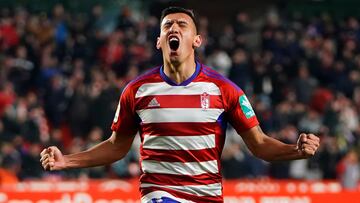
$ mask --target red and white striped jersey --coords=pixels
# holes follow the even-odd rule
[[[138,130],[141,137],[140,162],[142,173],[140,180],[140,190],[143,198],[143,202],[147,202],[146,195],[156,192],[169,194],[186,202],[223,202],[220,159],[225,139],[226,123],[229,122],[239,133],[258,125],[258,121],[252,108],[243,91],[230,81],[205,65],[197,63],[196,71],[189,79],[180,84],[176,84],[164,74],[162,67],[158,67],[141,76],[129,83],[121,95],[120,100],[112,126],[112,130],[123,136],[133,136]]]

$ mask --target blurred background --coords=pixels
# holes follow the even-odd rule
[[[224,179],[245,179],[332,180],[351,190],[357,190],[360,176],[359,154],[360,150],[360,127],[359,123],[360,103],[360,2],[355,0],[314,0],[290,1],[272,0],[232,1],[228,0],[216,1],[123,0],[101,1],[97,0],[79,1],[62,1],[18,0],[14,1],[0,1],[0,184],[31,180],[112,179],[130,179],[139,176],[138,154],[139,140],[134,141],[134,146],[126,158],[109,166],[54,172],[44,172],[39,162],[39,154],[44,147],[56,144],[65,154],[82,151],[109,137],[110,127],[121,91],[128,82],[147,70],[162,63],[161,53],[155,48],[156,39],[159,34],[159,18],[162,9],[173,4],[194,9],[198,14],[199,32],[205,39],[202,47],[197,50],[197,59],[228,77],[245,91],[251,101],[263,129],[268,135],[289,143],[295,143],[300,132],[311,132],[321,137],[321,149],[312,159],[277,163],[267,163],[252,156],[240,138],[232,128],[228,129],[226,146],[222,158]]]

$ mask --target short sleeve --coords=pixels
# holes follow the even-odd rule
[[[229,122],[239,134],[256,126],[259,124],[258,120],[252,107],[251,104],[246,96],[242,90],[233,84],[231,88],[227,88],[227,92],[224,94],[226,98],[224,98],[226,102],[225,104],[225,108],[227,113],[227,115]]]
[[[132,93],[131,89],[127,87],[124,90],[120,97],[111,128],[113,132],[114,131],[120,134],[121,135],[131,135],[129,136],[135,135],[138,130],[138,123],[136,118],[136,114],[134,108],[134,96]]]

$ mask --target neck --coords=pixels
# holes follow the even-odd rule
[[[164,62],[164,73],[172,80],[176,83],[179,84],[183,82],[189,78],[193,75],[196,69],[196,65],[195,60],[187,60],[186,62],[177,64],[169,62]]]

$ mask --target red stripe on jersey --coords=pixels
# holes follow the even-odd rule
[[[185,136],[190,135],[188,136],[199,135],[204,135],[215,134],[217,128],[218,129],[219,128],[219,124],[214,122],[212,123],[155,123],[141,124],[141,130],[140,134],[142,135],[146,134],[150,135],[163,136]]]
[[[140,182],[145,183],[149,183],[161,185],[205,185],[217,183],[221,183],[222,182],[221,178],[222,178],[220,174],[216,174],[208,173],[206,174],[196,175],[192,176],[186,175],[161,174],[153,174],[149,175],[147,174],[142,174],[140,178]]]
[[[184,199],[198,203],[210,203],[208,202],[217,203],[222,203],[223,201],[223,200],[222,196],[198,196],[189,194],[166,188],[158,187],[150,187],[146,188],[140,188],[141,196],[143,196],[151,192],[156,191],[163,191],[167,192],[176,197]]]
[[[136,110],[146,109],[157,108],[202,108],[201,103],[201,95],[154,95],[152,96],[147,96],[138,98],[135,100],[135,104]],[[225,109],[221,100],[221,96],[217,95],[210,95],[208,96],[210,103],[208,108],[212,108]],[[155,98],[159,106],[155,107],[150,104],[150,102]]]
[[[142,160],[152,160],[166,162],[201,162],[214,160],[218,160],[220,156],[220,153],[217,148],[206,149],[200,150],[160,150],[146,149],[142,148],[141,157],[142,155]]]

